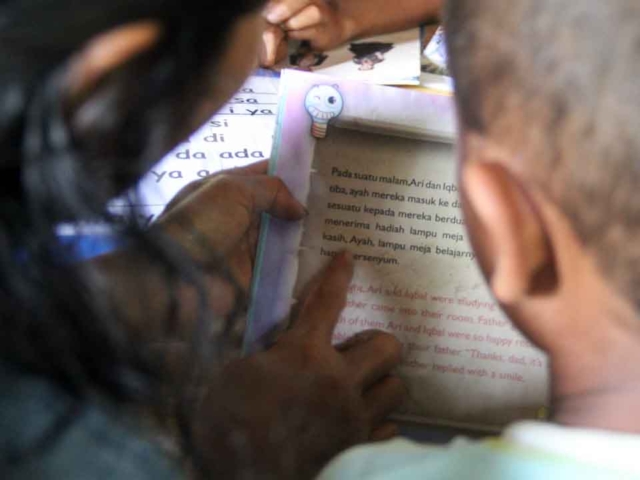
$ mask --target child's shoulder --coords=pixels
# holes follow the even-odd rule
[[[140,435],[135,426],[108,407],[106,402],[73,396],[54,382],[42,376],[33,374],[0,360],[0,444],[1,448],[0,469],[3,473],[2,478],[21,479],[88,479],[125,478],[133,480],[175,480],[183,477],[179,471],[159,448]]]
[[[523,422],[512,426],[506,430],[503,436],[477,441],[460,438],[445,446],[421,444],[402,439],[397,439],[384,443],[361,446],[350,450],[335,459],[320,475],[319,480],[350,479],[400,480],[417,478],[446,480],[451,479],[497,480],[518,478],[541,479],[603,479],[640,478],[640,465],[633,461],[635,452],[640,451],[640,436],[568,428],[531,422]]]

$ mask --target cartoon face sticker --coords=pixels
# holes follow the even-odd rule
[[[305,107],[313,122],[311,132],[313,137],[321,139],[326,137],[328,123],[341,114],[344,106],[344,101],[342,96],[336,86],[324,85],[316,85],[310,89],[305,98]]]

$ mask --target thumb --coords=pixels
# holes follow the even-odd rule
[[[281,179],[277,177],[262,175],[263,176],[246,177],[247,182],[252,183],[251,188],[253,196],[253,204],[254,212],[259,213],[264,212],[281,219],[294,221],[299,220],[306,216],[306,209],[293,195]]]

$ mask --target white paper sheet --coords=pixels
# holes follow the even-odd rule
[[[140,202],[137,206],[141,208],[145,221],[151,223],[178,191],[191,182],[221,170],[243,166],[269,158],[274,134],[278,103],[279,76],[270,72],[261,71],[256,75],[250,77],[245,84],[215,116],[208,121],[186,141],[179,145],[152,168],[140,182],[137,188]],[[111,206],[112,211],[126,213],[131,207],[129,202],[123,198],[113,202]]]

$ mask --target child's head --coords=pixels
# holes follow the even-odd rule
[[[126,373],[143,363],[115,312],[107,311],[99,288],[89,281],[96,278],[89,265],[64,262],[65,251],[54,232],[60,222],[99,221],[109,224],[115,221],[104,211],[107,200],[138,179],[154,162],[208,118],[242,83],[256,60],[261,30],[261,0],[209,1],[191,0],[22,0],[0,2],[0,169],[3,179],[0,206],[0,279],[2,331],[0,335],[0,359],[27,365],[38,372],[49,374],[74,387],[97,387],[109,392],[130,393]],[[118,228],[126,239],[141,243],[141,251],[175,278],[184,273],[170,261],[169,247],[132,223]]]
[[[244,0],[216,3],[194,0],[90,0],[80,3],[69,0],[25,1],[0,4],[0,47],[4,51],[0,57],[0,104],[7,107],[0,111],[0,164],[7,162],[20,163],[25,153],[15,148],[23,135],[38,135],[39,124],[32,120],[35,115],[43,115],[42,122],[54,122],[57,109],[62,111],[61,125],[74,140],[78,155],[113,167],[113,175],[139,174],[149,166],[139,161],[157,161],[161,154],[196,128],[239,86],[255,61],[254,37],[261,34],[259,12],[264,0]],[[121,163],[114,166],[116,157]]]
[[[558,365],[573,353],[576,360],[598,353],[602,365],[615,355],[615,344],[606,333],[616,329],[634,337],[640,324],[631,321],[640,305],[640,198],[636,195],[640,184],[640,5],[636,0],[601,1],[597,0],[451,0],[445,10],[451,69],[455,80],[461,130],[461,178],[471,236],[496,295],[519,326],[550,353]]]

